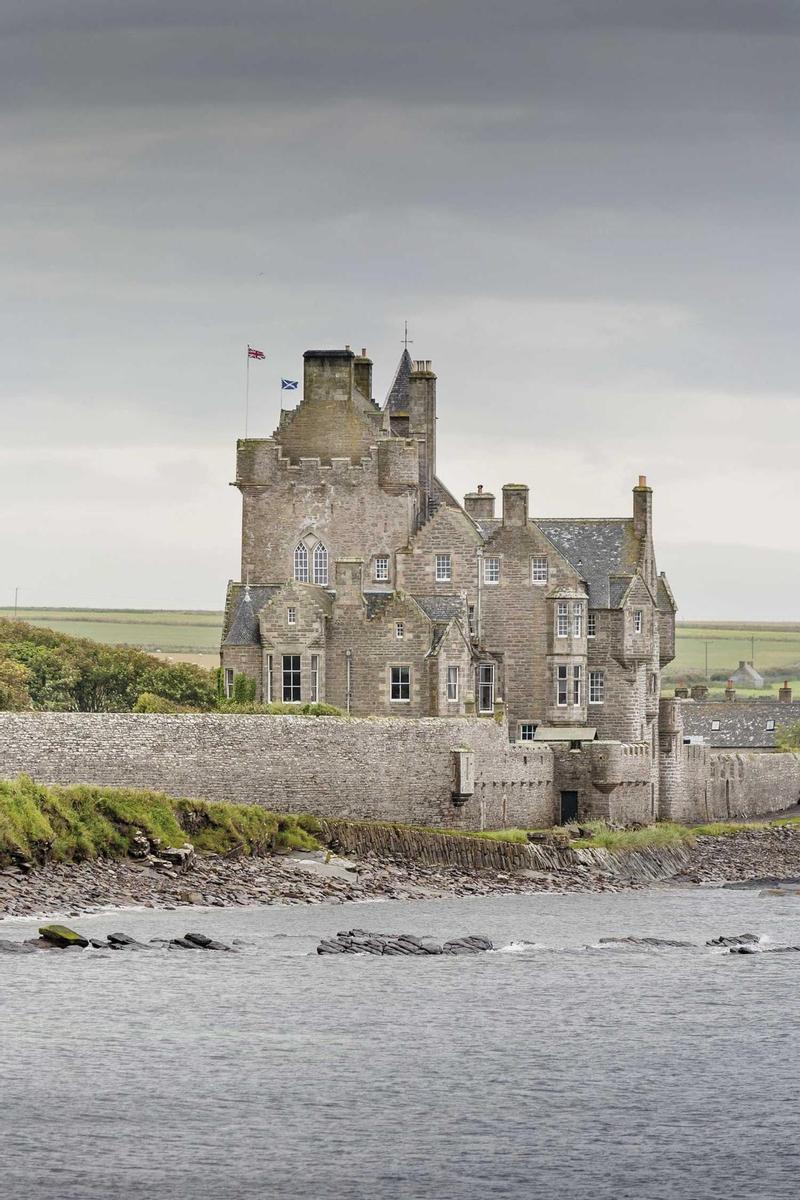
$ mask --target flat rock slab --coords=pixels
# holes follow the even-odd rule
[[[460,956],[473,955],[493,949],[493,944],[490,939],[479,935],[469,935],[441,944],[432,939],[411,934],[396,934],[378,933],[361,929],[353,929],[348,931],[340,931],[335,938],[322,939],[317,947],[317,954],[368,954],[386,956],[414,956],[439,955]]]
[[[66,926],[54,924],[41,927],[39,931],[40,937],[56,946],[63,948],[74,946],[84,948],[89,945],[89,940]]]

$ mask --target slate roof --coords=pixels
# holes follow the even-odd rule
[[[232,617],[228,631],[223,641],[223,645],[260,645],[258,614],[274,593],[279,590],[280,585],[250,585],[249,590],[242,584],[233,584]]]
[[[685,736],[702,737],[714,748],[775,749],[775,727],[790,725],[800,722],[800,701],[785,703],[758,700],[751,702],[737,700],[733,702],[710,702],[684,701],[681,705]],[[774,728],[767,728],[771,721]],[[711,728],[718,723],[719,729]]]
[[[433,622],[449,622],[452,618],[462,616],[465,610],[465,601],[459,594],[446,594],[442,595],[414,595],[411,597]]]
[[[533,741],[537,742],[570,741],[593,741],[596,737],[596,727],[566,726],[548,726],[540,725],[535,729]]]
[[[576,569],[589,586],[590,605],[594,608],[611,608],[619,602],[619,590],[615,586],[612,600],[611,576],[634,575],[638,564],[639,544],[633,530],[633,523],[631,518],[607,519],[568,519],[536,519],[535,524]]]
[[[412,360],[408,350],[404,349],[396,372],[388,393],[384,408],[391,413],[407,413],[409,406],[409,387],[412,368]]]

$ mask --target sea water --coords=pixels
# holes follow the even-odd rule
[[[800,1192],[798,1109],[800,954],[729,955],[706,947],[658,949],[597,945],[601,937],[645,935],[703,943],[713,936],[753,931],[772,944],[800,943],[800,896],[760,896],[753,890],[660,890],[604,895],[543,895],[358,905],[126,912],[71,920],[70,924],[96,937],[121,928],[143,940],[195,931],[251,943],[238,954],[174,951],[1,955],[0,1195],[28,1200],[323,1198],[330,1200],[480,1200],[496,1197],[544,1197],[556,1200],[782,1200]],[[471,958],[316,956],[319,938],[355,926],[445,938],[470,933],[486,934],[500,950]],[[0,923],[2,937],[32,936],[36,921]]]

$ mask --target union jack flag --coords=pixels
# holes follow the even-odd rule
[[[247,349],[248,353],[248,358],[252,359],[265,360],[265,353],[258,349],[253,348],[248,345]]]

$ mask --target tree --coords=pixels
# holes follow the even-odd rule
[[[7,658],[0,658],[0,710],[7,710],[18,711],[31,709],[31,698],[27,685],[29,673],[25,666]]]

